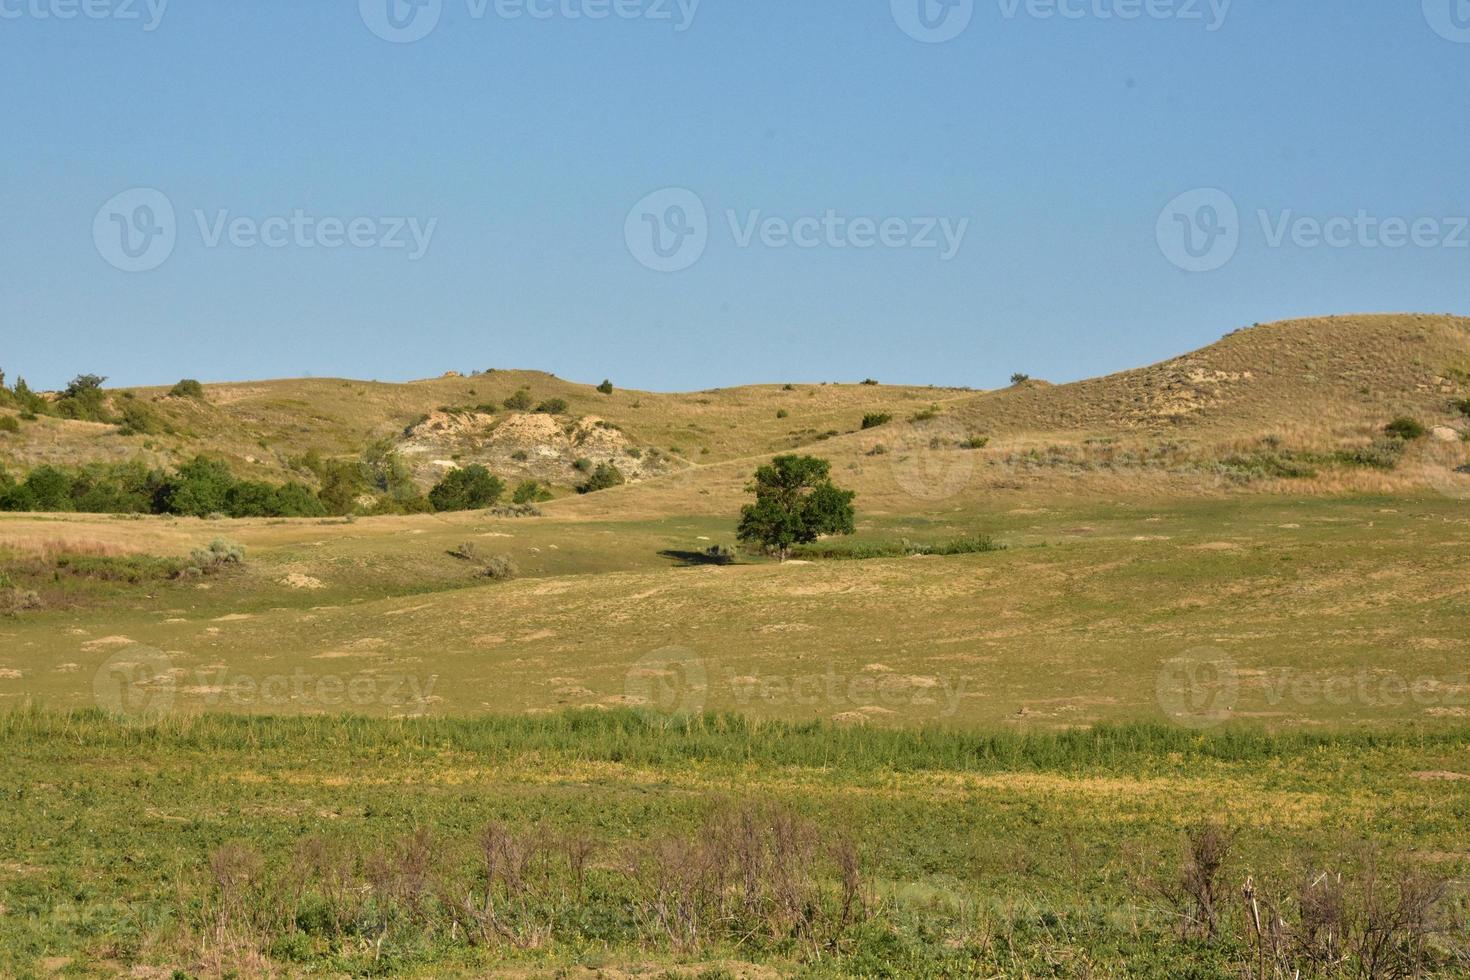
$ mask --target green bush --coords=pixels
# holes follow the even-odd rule
[[[1018,372],[1011,375],[1011,385],[1016,386],[1024,384],[1032,380],[1028,374]]]
[[[1391,437],[1409,441],[1420,439],[1427,435],[1427,428],[1416,419],[1406,416],[1402,416],[1395,419],[1384,428],[1384,433]]]
[[[989,436],[971,436],[961,443],[961,448],[975,450],[985,449],[989,444],[990,440]]]
[[[579,472],[586,473],[590,472],[593,468],[593,464],[591,460],[584,457],[574,461],[573,468]]]
[[[595,468],[586,482],[577,488],[579,493],[586,494],[600,491],[624,484],[626,480],[623,474],[612,463],[602,463]]]
[[[610,380],[604,380],[597,388],[596,390],[605,395],[613,395],[615,388]]]
[[[1338,451],[1333,457],[1335,461],[1344,465],[1364,467],[1383,470],[1393,470],[1397,465],[1404,451],[1404,441],[1397,438],[1381,438],[1366,447]]]
[[[553,398],[540,402],[535,409],[535,413],[557,415],[565,414],[568,410],[569,406],[566,400],[559,398]]]
[[[523,482],[516,487],[512,495],[512,503],[517,505],[548,501],[552,499],[552,493],[535,480]]]
[[[159,420],[147,406],[134,400],[125,400],[121,411],[120,432],[124,435],[133,435],[137,434],[152,435],[158,434],[163,430]]]
[[[109,423],[115,421],[106,413],[106,395],[101,386],[108,380],[100,375],[80,375],[73,379],[55,403],[55,411],[62,417],[77,420]]]
[[[528,411],[534,403],[533,399],[528,389],[522,388],[504,401],[503,405],[507,410],[523,412]]]
[[[19,420],[14,416],[6,415],[0,417],[0,432],[12,434],[19,433],[20,429]]]
[[[170,397],[181,398],[190,398],[198,400],[204,400],[205,396],[204,388],[199,381],[192,379],[182,379],[173,386],[168,393]]]
[[[429,501],[437,512],[452,512],[486,508],[495,504],[505,492],[505,484],[481,465],[473,464],[464,468],[453,470],[431,490],[428,496]]]
[[[1465,399],[1459,399],[1452,402],[1452,408],[1463,416],[1470,417],[1470,398]]]
[[[891,422],[893,417],[890,413],[882,412],[874,412],[865,414],[862,421],[861,428],[865,430],[882,426]]]
[[[185,516],[206,517],[212,514],[227,512],[227,497],[236,480],[225,463],[199,456],[182,466],[176,475],[161,490],[161,512]]]
[[[777,410],[776,415],[776,419],[784,419],[788,418],[790,413],[787,409],[782,408]]]

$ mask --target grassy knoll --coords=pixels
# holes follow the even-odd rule
[[[1309,873],[1341,870],[1351,884],[1376,864],[1387,895],[1402,879],[1452,879],[1466,870],[1470,731],[1278,734],[1232,729],[1206,734],[1150,725],[1024,736],[929,729],[894,731],[748,722],[730,716],[671,722],[623,712],[467,719],[173,717],[155,726],[118,725],[100,714],[26,711],[0,717],[10,761],[0,779],[0,971],[10,975],[296,975],[442,976],[644,966],[649,976],[692,965],[687,975],[1233,977],[1247,955],[1237,890],[1249,874],[1263,892],[1287,892]],[[1219,879],[1224,893],[1215,939],[1188,928],[1189,911],[1168,899],[1189,827],[1212,820],[1239,831]],[[1451,885],[1435,908],[1434,934],[1423,941],[1424,965],[1450,977],[1464,922],[1462,895]],[[490,882],[494,927],[454,908],[467,893],[479,902]],[[693,931],[660,915],[688,900]]]

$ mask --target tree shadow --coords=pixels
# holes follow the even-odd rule
[[[709,565],[722,566],[729,566],[737,563],[734,556],[727,553],[723,554],[713,553],[706,551],[695,551],[668,549],[658,552],[659,556],[676,562],[683,567],[693,567]]]

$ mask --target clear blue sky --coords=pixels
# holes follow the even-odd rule
[[[484,367],[538,367],[575,380],[670,390],[800,378],[997,386],[1018,370],[1059,382],[1147,363],[1202,345],[1243,324],[1295,316],[1372,310],[1470,311],[1470,248],[1271,245],[1255,213],[1444,220],[1470,213],[1470,83],[1469,2],[1440,0],[1331,4],[1236,0],[1215,31],[1208,0],[1198,0],[1202,19],[1098,17],[1130,6],[1130,0],[1071,0],[1081,19],[1035,17],[1009,0],[976,0],[969,27],[947,43],[920,43],[899,27],[917,0],[702,0],[685,31],[677,0],[616,0],[640,18],[506,17],[474,0],[443,0],[435,30],[414,43],[390,43],[369,30],[373,0],[172,0],[151,32],[148,0],[0,0],[0,368],[51,388],[86,370],[126,384],[317,375],[404,379]],[[957,254],[915,248],[743,247],[727,216],[820,217],[830,210],[844,217],[969,219]],[[299,211],[311,217],[437,220],[427,251],[415,261],[406,249],[210,246],[194,212],[262,220]],[[1188,273],[1168,260],[1155,232],[1166,204],[1194,188],[1222,188],[1240,209],[1239,251],[1222,269]],[[635,202],[666,186],[693,190],[708,211],[708,248],[689,269],[659,273],[639,263],[624,234]],[[175,250],[153,271],[121,272],[102,257],[93,228],[104,201],[135,187],[159,189],[176,210]],[[112,17],[42,17],[89,3]],[[555,0],[575,13],[596,9],[599,0]]]

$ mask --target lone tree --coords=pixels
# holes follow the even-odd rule
[[[774,552],[784,563],[793,545],[813,542],[822,535],[851,534],[855,532],[854,492],[840,489],[830,481],[830,462],[815,457],[787,455],[775,458],[770,465],[759,467],[749,491],[755,494],[756,502],[743,508],[737,536],[740,541],[757,543],[768,553]]]

